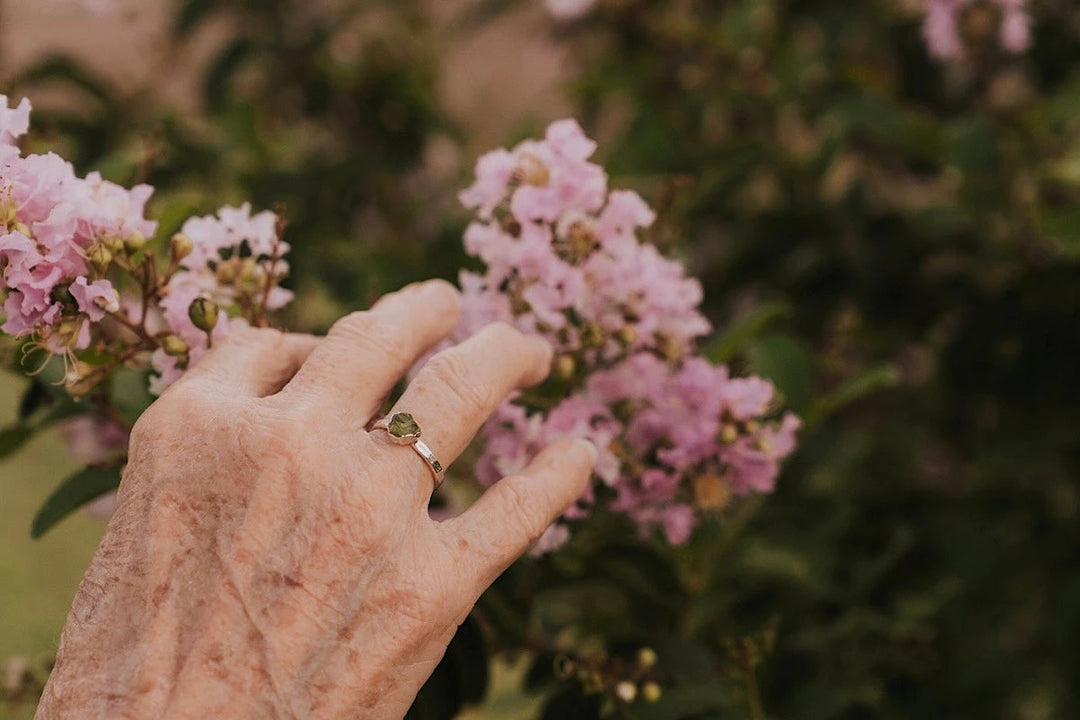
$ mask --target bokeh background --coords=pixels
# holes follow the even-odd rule
[[[27,150],[50,150],[120,183],[149,182],[158,189],[150,207],[166,237],[186,216],[238,202],[287,207],[297,300],[283,322],[300,329],[322,331],[339,315],[413,279],[455,276],[466,263],[459,240],[467,218],[455,199],[479,153],[541,131],[549,120],[574,115],[596,139],[614,184],[638,189],[660,213],[649,239],[685,261],[706,286],[706,311],[719,329],[708,355],[772,379],[807,425],[775,494],[708,530],[725,538],[676,579],[646,562],[625,562],[613,581],[629,598],[626,612],[597,613],[596,626],[670,624],[674,676],[720,682],[752,669],[765,718],[993,718],[1027,720],[1080,717],[1080,474],[1080,266],[1080,9],[1067,0],[1030,0],[1032,43],[1024,52],[1007,52],[998,42],[1001,3],[969,0],[960,19],[961,58],[934,61],[922,37],[923,3],[915,0],[597,0],[577,19],[560,18],[543,2],[520,0],[2,0],[0,4],[0,92],[34,101],[34,123]],[[89,517],[73,517],[39,542],[28,539],[31,513],[73,465],[53,434],[0,461],[0,656],[46,657],[54,648],[68,603],[103,527]],[[470,653],[416,717],[473,717],[597,717],[597,708],[553,687],[545,661],[519,652],[499,624],[481,628],[484,650]],[[745,703],[687,695],[642,718],[745,718]],[[0,421],[14,420],[22,382],[0,378]],[[28,703],[0,705],[0,718],[29,716]]]

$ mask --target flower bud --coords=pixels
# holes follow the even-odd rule
[[[601,693],[604,689],[604,683],[599,673],[592,671],[583,671],[579,677],[582,684],[583,691],[587,694]]]
[[[627,324],[622,327],[617,331],[616,336],[617,338],[623,345],[628,346],[634,343],[637,338],[637,330],[633,325]]]
[[[124,240],[118,236],[110,235],[103,238],[100,242],[103,246],[107,248],[111,253],[115,254],[123,251],[124,247]]]
[[[218,282],[224,285],[230,285],[235,281],[238,275],[238,267],[235,258],[227,261],[223,261],[218,264],[215,274]]]
[[[591,323],[587,323],[580,328],[580,342],[585,347],[591,347],[595,348],[603,346],[605,338],[603,331],[598,325]]]
[[[646,682],[642,687],[642,696],[645,701],[650,703],[657,702],[660,698],[662,694],[661,686],[654,682]]]
[[[663,356],[668,360],[673,362],[678,360],[682,357],[683,353],[681,345],[677,340],[669,336],[660,336],[658,339],[658,348]]]
[[[566,680],[574,676],[577,670],[577,664],[568,655],[560,654],[554,659],[553,666],[553,670],[556,677],[561,680]]]
[[[147,243],[147,239],[140,231],[135,231],[124,240],[124,249],[129,253],[135,253],[142,249]]]
[[[103,244],[97,244],[90,253],[90,259],[95,268],[101,272],[105,271],[111,263],[113,258],[113,253]]]
[[[181,338],[174,334],[170,334],[161,339],[161,347],[166,354],[173,357],[177,357],[185,355],[189,349],[187,343]]]
[[[7,659],[4,665],[1,690],[6,694],[13,697],[18,695],[24,690],[28,680],[32,675],[29,662],[25,656],[15,656]]]
[[[655,666],[658,661],[657,653],[651,647],[645,647],[640,649],[637,655],[637,663],[643,668],[647,669]]]
[[[695,503],[700,509],[719,512],[723,510],[729,505],[731,497],[730,487],[723,477],[715,474],[705,474],[694,477],[692,483]]]
[[[241,281],[247,283],[253,281],[256,275],[257,266],[254,258],[248,257],[241,260],[239,271]]]
[[[615,687],[615,695],[624,702],[629,703],[633,702],[637,695],[637,686],[633,683],[629,681],[622,681]]]
[[[195,327],[205,332],[210,333],[216,325],[218,320],[219,310],[218,305],[208,298],[199,297],[192,301],[188,309],[189,318],[190,318]]]
[[[572,378],[576,372],[577,364],[573,356],[565,354],[556,357],[553,364],[553,375],[560,380],[568,380]]]
[[[181,233],[178,233],[172,236],[170,243],[170,249],[171,257],[174,262],[178,262],[189,255],[190,255],[194,248],[193,241],[187,236]]]

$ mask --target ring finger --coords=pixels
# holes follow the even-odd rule
[[[552,348],[542,338],[527,336],[503,322],[488,326],[459,345],[436,354],[420,371],[397,402],[388,417],[398,413],[410,413],[423,432],[421,438],[445,468],[458,457],[499,404],[515,390],[539,383],[549,372]],[[413,449],[393,446],[385,431],[375,430],[377,436],[398,451],[403,462],[412,462],[419,468],[424,462]],[[425,468],[426,480],[418,485],[418,493],[426,500],[431,490],[431,472]]]

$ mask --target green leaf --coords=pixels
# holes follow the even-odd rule
[[[108,492],[114,490],[119,486],[121,478],[121,466],[90,466],[68,477],[49,497],[38,511],[33,520],[31,528],[31,537],[38,538],[78,508]]]
[[[15,81],[16,84],[40,85],[46,82],[63,83],[67,88],[82,91],[84,95],[99,101],[104,106],[108,107],[115,104],[116,93],[102,76],[95,74],[84,65],[69,57],[62,55],[52,55],[43,59],[20,74]]]
[[[755,341],[746,351],[747,360],[754,371],[773,381],[782,394],[786,406],[800,412],[807,407],[813,395],[816,382],[812,359],[809,352],[803,343],[791,336],[777,333],[764,336]]]
[[[5,458],[11,455],[25,444],[35,432],[36,428],[30,425],[23,423],[19,423],[8,427],[0,431],[0,458]]]
[[[192,33],[215,9],[215,3],[211,0],[188,0],[179,6],[173,26],[173,34],[175,38],[180,39]]]
[[[734,321],[725,332],[710,342],[704,349],[703,354],[711,361],[718,364],[728,362],[754,338],[775,321],[784,317],[789,313],[789,306],[781,301],[764,304]]]
[[[255,45],[249,38],[241,37],[231,42],[221,51],[210,65],[205,75],[203,91],[206,104],[216,112],[220,112],[225,109],[228,100],[231,96],[230,89],[232,80],[245,63],[254,55]]]
[[[883,388],[895,387],[899,382],[899,375],[895,367],[888,365],[880,365],[868,368],[847,380],[830,393],[818,399],[805,415],[805,421],[808,426],[814,426],[845,406]]]
[[[123,368],[113,373],[109,384],[109,399],[111,403],[132,426],[139,417],[153,401],[153,397],[149,394],[147,372]]]
[[[43,385],[35,381],[31,381],[21,398],[18,410],[18,420],[25,421],[39,409],[47,405],[52,396]]]

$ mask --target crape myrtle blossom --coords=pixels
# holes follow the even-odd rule
[[[237,207],[222,207],[216,215],[189,218],[181,228],[180,239],[187,242],[190,252],[181,259],[179,268],[172,276],[160,305],[166,323],[188,348],[187,354],[178,357],[159,347],[153,354],[152,364],[158,375],[151,380],[151,392],[156,395],[177,380],[188,366],[198,360],[208,347],[206,331],[196,325],[190,308],[197,299],[209,300],[219,307],[228,307],[244,302],[246,298],[262,296],[263,306],[268,310],[280,309],[292,300],[292,292],[276,284],[288,274],[288,264],[284,257],[290,246],[279,238],[278,216],[268,210],[252,215],[250,203]],[[236,323],[247,324],[243,317],[232,318],[220,313],[210,333],[211,341],[223,338]]]
[[[607,177],[600,166],[588,161],[596,146],[572,119],[551,124],[543,141],[526,140],[510,151],[501,148],[478,160],[476,183],[460,195],[464,205],[477,210],[479,219],[465,230],[465,250],[485,262],[484,274],[463,272],[460,280],[466,299],[462,334],[469,335],[492,320],[508,320],[524,331],[545,336],[563,356],[576,355],[587,362],[615,359],[631,352],[650,348],[675,357],[689,351],[695,339],[709,333],[710,325],[697,309],[703,295],[699,281],[686,277],[682,265],[663,256],[652,246],[639,243],[636,232],[651,225],[656,215],[634,191],[607,191]]]
[[[88,348],[91,340],[90,325],[119,310],[118,296],[110,280],[103,277],[111,255],[107,245],[145,237],[157,228],[142,216],[151,188],[139,185],[129,191],[92,174],[83,180],[77,177],[72,166],[54,154],[22,156],[13,143],[28,130],[30,105],[25,99],[14,109],[7,109],[7,96],[0,96],[0,143],[0,220],[0,292],[5,292],[3,331],[17,338],[35,336],[41,346],[57,354]]]
[[[250,205],[222,208],[217,215],[189,219],[169,244],[166,268],[157,263],[150,241],[158,225],[145,217],[145,207],[154,189],[145,184],[126,189],[93,173],[78,178],[72,165],[53,153],[24,155],[14,143],[28,131],[31,107],[27,99],[10,109],[6,96],[0,96],[0,293],[3,297],[2,332],[64,358],[68,389],[83,395],[105,380],[116,366],[152,367],[151,390],[157,393],[174,381],[235,323],[265,322],[265,312],[287,305],[293,295],[279,285],[289,272],[279,218],[269,211],[252,215]],[[94,350],[94,366],[83,361],[83,351]],[[117,288],[131,295],[122,305]]]
[[[964,45],[961,35],[961,19],[965,9],[972,4],[971,0],[926,0],[926,6],[922,31],[930,55],[939,60],[946,61],[958,59],[963,55]],[[1006,51],[1015,54],[1026,52],[1031,44],[1031,18],[1027,8],[1027,0],[992,0],[991,4],[997,7],[1000,17],[998,32],[999,42]]]
[[[686,276],[683,266],[639,239],[639,231],[652,225],[656,215],[634,191],[608,190],[604,169],[588,161],[596,147],[572,119],[552,123],[542,141],[528,140],[510,150],[498,149],[478,159],[475,183],[461,194],[461,201],[478,214],[465,233],[466,250],[484,262],[483,273],[462,272],[463,312],[459,336],[467,336],[489,322],[504,321],[547,339],[556,348],[554,378],[544,398],[532,391],[501,407],[483,430],[485,445],[476,470],[485,485],[520,470],[548,443],[568,437],[588,437],[601,451],[594,471],[597,482],[565,516],[571,520],[586,516],[598,502],[631,518],[644,532],[658,527],[672,544],[685,543],[703,511],[722,509],[730,496],[772,491],[782,460],[793,451],[800,420],[790,413],[772,422],[775,388],[762,378],[732,378],[726,368],[692,356],[695,341],[711,330],[698,308],[703,294],[699,282]],[[570,537],[569,527],[557,523],[538,542],[533,552],[549,552]]]

